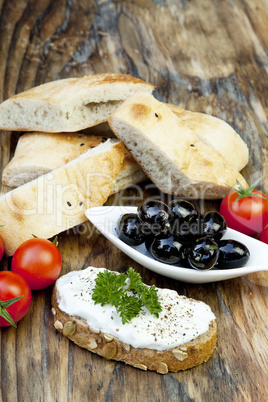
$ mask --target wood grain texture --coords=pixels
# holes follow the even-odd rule
[[[250,151],[250,162],[243,172],[249,183],[262,175],[261,189],[268,193],[268,5],[266,0],[124,0],[0,0],[0,101],[33,86],[56,79],[105,72],[128,73],[155,84],[157,88],[155,95],[158,99],[196,111],[208,113],[221,118],[231,124],[248,144]],[[267,349],[267,315],[268,278],[266,273],[252,274],[242,278],[211,284],[193,285],[169,279],[145,269],[124,255],[98,233],[90,224],[86,223],[59,235],[60,247],[63,258],[63,273],[93,265],[122,271],[133,265],[146,283],[177,290],[181,294],[205,301],[212,307],[218,322],[218,345],[213,357],[208,362],[188,371],[165,375],[141,371],[125,365],[106,360],[79,348],[56,332],[50,310],[51,288],[33,293],[33,301],[29,312],[16,329],[6,328],[0,331],[0,355],[1,401],[79,401],[83,400],[110,401],[262,401],[267,399],[268,354]],[[164,199],[164,195],[146,181],[140,189],[131,189],[109,198],[108,203],[139,204],[147,197],[152,196]],[[19,134],[0,132],[0,173],[13,155]],[[219,202],[195,202],[200,209],[219,208]],[[10,259],[1,261],[1,269],[10,269]],[[7,192],[7,188],[1,184],[0,191]]]

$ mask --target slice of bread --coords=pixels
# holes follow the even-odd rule
[[[54,327],[78,345],[100,355],[107,359],[119,360],[142,370],[153,370],[163,374],[188,369],[208,360],[211,356],[216,346],[217,327],[215,317],[209,306],[202,302],[180,296],[174,291],[166,289],[157,289],[158,297],[162,307],[162,311],[157,318],[149,313],[147,309],[143,308],[142,312],[128,323],[123,325],[116,308],[107,304],[103,306],[94,304],[91,296],[95,283],[96,275],[104,268],[89,267],[81,271],[73,271],[59,278],[55,285],[52,297],[52,312],[54,316]]]
[[[115,110],[108,120],[109,125],[118,138],[122,140],[128,149],[150,178],[163,192],[191,198],[210,199],[222,199],[230,190],[228,186],[236,187],[236,179],[247,188],[247,184],[241,174],[236,170],[224,159],[222,155],[209,146],[178,117],[173,113],[167,105],[158,101],[152,95],[135,95],[126,100],[119,108]]]
[[[131,186],[134,186],[148,179],[148,177],[140,166],[126,149],[125,156],[121,169],[117,177],[114,185],[111,191],[111,195],[114,194]]]
[[[114,139],[109,139],[105,142],[86,152],[67,164],[53,171],[0,196],[1,224],[0,233],[5,245],[5,252],[7,256],[13,255],[15,251],[20,244],[34,235],[38,237],[49,238],[59,233],[86,221],[85,210],[90,207],[103,205],[106,201],[121,169],[125,154],[125,148],[122,143]]]
[[[54,133],[34,132],[24,134],[20,137],[15,151],[15,155],[3,171],[2,182],[9,187],[18,187],[64,165],[90,149],[94,148],[107,140],[107,137],[90,135],[86,135],[82,133]],[[131,185],[139,183],[147,178],[145,174],[130,154],[126,150],[126,153],[122,167],[111,192],[112,194],[121,190]]]
[[[3,102],[0,106],[0,128],[4,130],[21,131],[72,132],[78,131],[83,129],[100,123],[106,121],[113,110],[131,95],[139,92],[148,94],[152,93],[154,86],[141,80],[129,75],[113,74],[99,74],[86,76],[79,78],[69,78],[46,83],[16,95]]]
[[[213,116],[202,113],[192,112],[171,104],[166,104],[170,109],[206,144],[222,155],[225,159],[235,170],[240,171],[247,165],[249,158],[249,151],[247,145],[231,126],[229,124],[222,120]]]

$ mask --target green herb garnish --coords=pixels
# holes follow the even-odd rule
[[[144,305],[148,309],[150,313],[154,315],[158,318],[159,314],[162,310],[161,305],[158,299],[157,291],[155,286],[149,287],[143,284],[141,277],[133,268],[131,268],[125,273],[117,274],[107,270],[98,273],[93,291],[92,298],[96,304],[102,304],[100,305],[110,304],[116,307],[118,312],[120,315],[123,324],[128,323],[133,318],[138,315]]]

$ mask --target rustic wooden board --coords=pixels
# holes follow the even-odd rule
[[[268,93],[267,54],[268,44],[268,8],[266,0],[223,1],[217,0],[97,0],[19,0],[0,0],[0,101],[30,87],[55,79],[104,72],[128,73],[155,84],[157,88],[155,95],[158,99],[190,109],[218,116],[231,124],[248,144],[250,151],[250,161],[243,173],[249,182],[263,175],[262,188],[268,194],[268,132],[267,127]],[[218,346],[213,356],[207,363],[186,372],[164,375],[137,370],[120,363],[105,360],[74,345],[54,330],[50,306],[51,288],[33,293],[33,302],[29,312],[16,328],[0,329],[0,376],[1,380],[0,401],[79,401],[83,400],[130,401],[263,401],[267,399],[267,293],[268,278],[266,273],[252,274],[242,278],[205,285],[193,285],[168,279],[145,269],[125,256],[87,223],[60,235],[60,247],[63,257],[63,273],[91,265],[108,267],[115,270],[125,270],[131,265],[140,273],[146,283],[177,290],[181,294],[205,301],[212,307],[218,322]],[[0,132],[0,173],[13,155],[19,134]],[[124,204],[140,203],[139,192],[129,189],[124,195]],[[142,185],[144,199],[149,195],[164,196],[148,182]],[[219,202],[208,202],[200,207],[207,209],[219,207]],[[11,259],[1,262],[1,269],[9,269]],[[107,202],[111,204],[118,201],[115,195]],[[1,192],[7,192],[7,188],[1,184]]]

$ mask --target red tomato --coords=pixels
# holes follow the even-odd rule
[[[2,239],[0,236],[0,262],[2,258],[4,253],[4,244]]]
[[[13,325],[15,326],[14,322],[17,322],[23,318],[27,312],[30,306],[31,302],[31,292],[30,288],[28,284],[23,277],[15,273],[8,271],[0,271],[0,307],[1,305],[0,314],[0,327],[3,327]],[[19,297],[23,296],[21,299],[15,302],[10,306],[5,308],[5,301]],[[5,317],[9,316],[5,313],[7,312],[14,321],[13,323],[6,320],[3,316]]]
[[[260,232],[268,220],[268,198],[261,192],[254,189],[249,193],[253,195],[244,195],[240,199],[238,192],[232,191],[224,198],[221,204],[220,208],[220,212],[224,217],[226,221],[228,227],[229,227],[247,235],[252,235]],[[260,194],[261,196],[254,196],[254,194]]]
[[[265,225],[265,228],[261,231],[260,236],[260,240],[263,242],[268,244],[268,223],[266,227]]]
[[[34,238],[24,242],[24,243],[20,245],[14,254],[11,265],[11,270],[23,276],[30,286],[31,289],[42,289],[52,285],[59,276],[62,266],[62,259],[61,254],[57,246],[48,240],[39,238]]]

